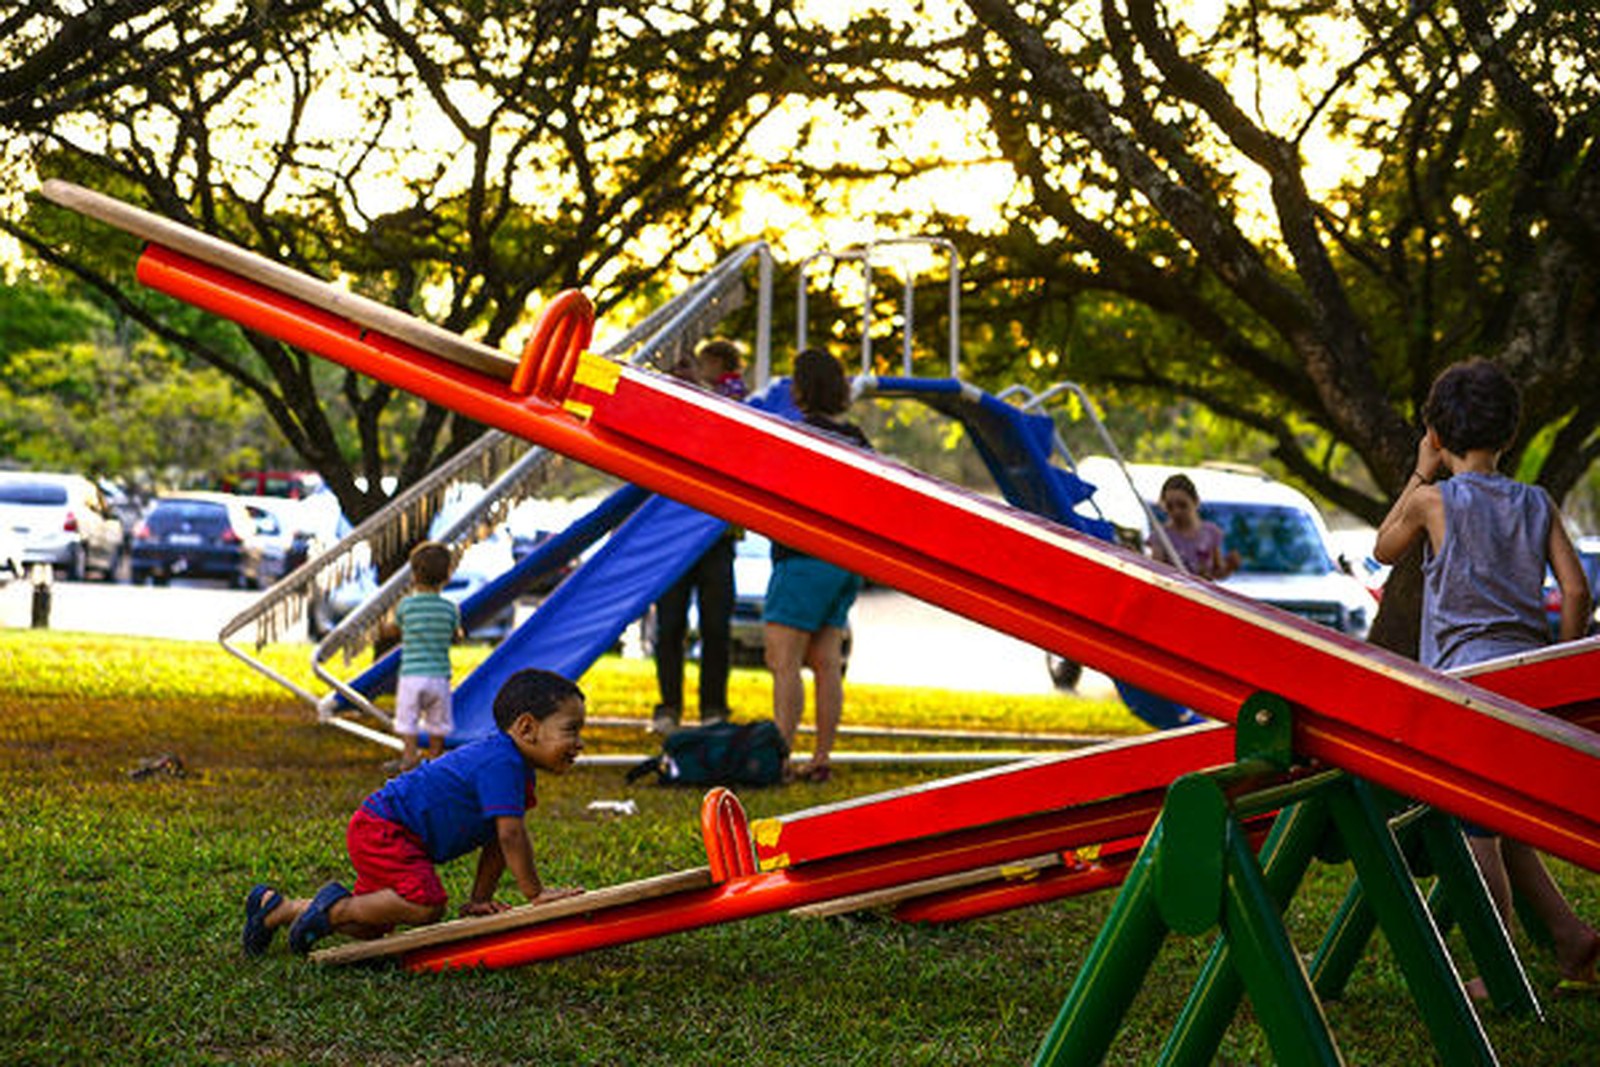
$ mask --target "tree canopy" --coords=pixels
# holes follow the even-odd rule
[[[382,0],[343,4],[112,4],[70,16],[36,3],[0,25],[0,59],[16,65],[44,40],[106,36],[128,47],[52,81],[44,78],[32,107],[17,91],[0,124],[38,160],[38,171],[79,180],[497,346],[508,339],[538,301],[563,287],[584,286],[603,308],[648,289],[663,262],[678,261],[727,210],[738,173],[737,151],[785,74],[772,46],[782,6],[731,3],[711,16],[653,4],[439,2],[409,7],[403,20]],[[380,475],[394,472],[405,485],[481,429],[262,337],[188,319],[131,283],[128,243],[36,202],[25,220],[3,224],[31,252],[95,285],[128,318],[229,378],[258,401],[293,448],[324,475],[352,518],[369,513],[380,500]]]
[[[993,150],[1014,168],[1017,182],[1003,229],[966,235],[976,312],[999,324],[987,358],[1022,374],[1054,373],[1191,401],[1270,437],[1276,460],[1324,496],[1374,521],[1413,467],[1420,402],[1437,371],[1463,357],[1484,354],[1505,364],[1524,389],[1524,433],[1511,460],[1561,498],[1600,454],[1596,284],[1600,195],[1593,14],[1563,3],[1495,4],[1469,0],[1392,7],[1311,2],[1288,5],[1230,4],[1204,10],[1147,0],[1016,4],[1001,0],[964,0],[969,16],[938,42],[914,21],[885,36],[880,23],[857,23],[853,40],[872,57],[844,53],[828,66],[833,91],[849,95],[895,88],[918,99],[978,109]],[[932,215],[956,224],[949,204]]]
[[[1148,0],[972,0],[850,7],[737,0],[723,4],[432,2],[400,9],[380,1],[174,4],[127,1],[95,7],[102,36],[128,45],[75,66],[63,59],[32,97],[0,79],[0,125],[49,172],[76,178],[494,344],[514,341],[531,303],[563,286],[585,286],[604,308],[648,296],[723,246],[757,235],[763,220],[738,212],[752,192],[776,190],[817,213],[871,210],[879,228],[954,236],[966,260],[964,374],[987,386],[1070,377],[1129,401],[1178,401],[1266,436],[1284,470],[1325,498],[1374,520],[1412,467],[1420,399],[1439,368],[1471,354],[1503,362],[1525,388],[1524,432],[1509,462],[1562,498],[1600,454],[1595,282],[1600,213],[1595,20],[1581,5],[1448,0],[1394,7],[1332,3],[1180,5]],[[38,254],[97,284],[121,311],[253,393],[294,448],[327,476],[353,515],[375,504],[354,489],[357,474],[414,476],[477,430],[272,342],[176,316],[128,283],[126,249],[38,206],[6,229]],[[0,27],[0,56],[15,69],[46,41],[88,32],[82,20],[32,2]],[[1010,175],[1000,211],[978,203],[976,167]],[[927,176],[954,171],[973,180],[928,184]],[[850,199],[866,185],[895,196]]]

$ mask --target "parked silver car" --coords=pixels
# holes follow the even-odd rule
[[[124,535],[122,524],[109,507],[96,483],[80,475],[64,473],[0,471],[0,524],[22,539],[24,563],[47,563],[73,580],[81,580],[91,572],[113,581],[123,553]]]

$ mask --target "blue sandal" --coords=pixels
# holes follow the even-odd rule
[[[332,906],[340,900],[351,895],[350,890],[335,882],[330,882],[319,889],[305,910],[291,925],[288,936],[291,949],[297,954],[306,956],[316,941],[333,932],[328,913]]]
[[[242,933],[242,944],[244,952],[250,956],[261,956],[266,952],[276,931],[276,927],[267,926],[266,919],[283,901],[282,895],[266,884],[256,884],[248,893],[245,904],[245,921]]]

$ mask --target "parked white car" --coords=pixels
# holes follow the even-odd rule
[[[1314,504],[1302,493],[1259,472],[1210,466],[1186,468],[1146,464],[1128,464],[1133,489],[1112,460],[1089,456],[1079,466],[1079,473],[1098,488],[1094,499],[1105,516],[1117,525],[1137,530],[1147,542],[1151,534],[1146,513],[1133,495],[1134,489],[1164,522],[1158,503],[1162,484],[1176,472],[1188,475],[1200,496],[1202,518],[1222,527],[1226,550],[1239,553],[1241,565],[1222,585],[1350,635],[1364,638],[1377,608],[1375,594],[1338,564],[1324,520]]]
[[[0,585],[22,578],[26,565],[24,561],[24,545],[22,539],[8,526],[0,526]]]
[[[266,582],[275,582],[314,555],[318,555],[331,545],[317,532],[318,520],[306,507],[304,501],[287,497],[239,494],[238,498],[255,521],[257,533],[262,544],[261,577]]]
[[[123,552],[124,534],[122,524],[109,507],[97,485],[82,475],[63,473],[0,471],[0,524],[22,540],[24,563],[47,563],[73,580],[82,580],[91,572],[113,581]]]

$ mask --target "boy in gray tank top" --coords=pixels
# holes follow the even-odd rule
[[[1575,639],[1587,633],[1591,601],[1585,573],[1551,499],[1542,489],[1516,482],[1498,473],[1499,458],[1514,440],[1520,417],[1520,395],[1511,380],[1495,364],[1479,359],[1452,365],[1436,378],[1422,412],[1426,431],[1418,446],[1415,469],[1379,529],[1374,556],[1391,564],[1422,539],[1424,589],[1419,657],[1426,666],[1441,670],[1540,647],[1549,641],[1543,607],[1543,575],[1548,563],[1563,594],[1559,640]],[[1529,904],[1553,936],[1559,975],[1556,996],[1600,995],[1600,935],[1575,914],[1534,848],[1468,826],[1468,842],[1507,929],[1511,929],[1513,890]],[[1480,978],[1467,984],[1476,999],[1486,996]]]

